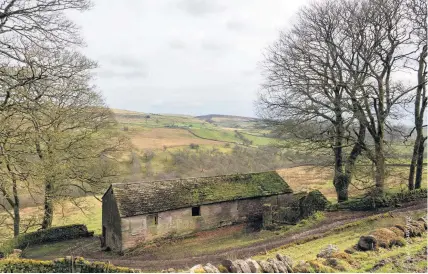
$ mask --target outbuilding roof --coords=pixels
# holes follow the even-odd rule
[[[118,209],[121,217],[127,217],[154,213],[176,209],[220,202],[288,193],[292,192],[291,188],[276,171],[270,171],[257,173],[227,175],[208,177],[190,178],[148,182],[116,183],[112,184],[108,191],[111,189],[117,203]]]

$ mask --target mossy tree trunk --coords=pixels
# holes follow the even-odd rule
[[[18,194],[16,179],[14,179],[13,182],[13,195],[14,203],[13,207],[14,215],[13,222],[14,220],[13,228],[14,226],[14,237],[17,237],[20,233],[20,221],[21,223],[20,216],[20,202]]]
[[[53,185],[48,179],[45,184],[44,208],[44,214],[42,224],[42,229],[44,229],[48,228],[52,226],[53,218],[54,205],[53,204]]]

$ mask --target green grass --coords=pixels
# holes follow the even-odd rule
[[[70,201],[66,201],[60,204],[55,204],[55,208],[53,220],[53,226],[61,226],[75,224],[85,224],[89,231],[93,231],[97,235],[101,234],[102,211],[101,204],[97,199],[91,196],[74,199],[76,203],[71,203]],[[37,217],[41,219],[42,215],[42,211],[36,208],[27,208],[21,212],[21,217],[23,222],[33,217]],[[12,229],[7,231],[2,231],[0,239],[0,243],[13,237]],[[37,227],[28,230],[28,232],[33,232]],[[97,197],[101,199],[101,196]]]
[[[213,129],[201,128],[197,128],[195,129],[191,129],[192,132],[198,136],[208,139],[220,141],[231,142],[239,143],[242,142],[240,139],[235,136],[235,132],[234,131],[226,130]]]
[[[412,238],[412,242],[408,244],[404,247],[394,247],[390,249],[385,249],[381,248],[377,251],[363,252],[359,252],[355,253],[352,257],[362,264],[352,272],[368,272],[381,260],[393,257],[403,257],[407,256],[414,257],[414,255],[420,252],[423,248],[427,246],[427,239],[426,234],[422,237],[418,237]],[[379,269],[375,272],[409,272],[408,270],[406,271],[406,265],[404,264],[397,268],[394,264],[389,263]],[[421,266],[425,265],[425,267],[420,267],[426,270],[426,259],[424,264]]]
[[[284,254],[288,255],[295,260],[313,260],[319,252],[328,245],[331,244],[336,245],[342,251],[353,246],[357,243],[360,236],[367,234],[377,228],[392,226],[396,224],[405,224],[405,215],[400,215],[394,218],[388,214],[384,214],[382,215],[377,215],[360,220],[332,230],[323,237],[305,242],[288,245],[275,249],[269,251],[265,254],[261,254],[254,257],[254,259],[260,260],[274,257],[278,253]],[[411,214],[414,219],[426,215],[426,211],[420,210],[421,211],[416,211]]]
[[[101,221],[102,211],[101,202],[91,196],[82,198],[78,198],[77,201],[79,208],[71,203],[67,202],[63,205],[58,206],[54,216],[53,222],[53,226],[60,226],[72,224],[85,224],[89,231],[94,231],[96,235],[101,235]],[[62,208],[65,213],[63,216],[62,212]],[[97,198],[101,199],[101,195]]]
[[[254,143],[251,144],[258,146],[264,146],[274,144],[275,144],[279,141],[277,139],[265,137],[260,136],[256,136],[248,134],[247,134],[244,132],[241,133],[248,139]]]

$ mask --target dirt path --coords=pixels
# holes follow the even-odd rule
[[[311,228],[303,232],[292,233],[283,237],[277,237],[266,240],[262,240],[245,247],[233,247],[210,253],[199,256],[185,256],[186,250],[182,250],[175,258],[173,254],[167,260],[158,258],[153,254],[149,252],[142,252],[136,255],[127,255],[120,257],[108,255],[98,249],[98,241],[94,239],[89,239],[74,246],[66,249],[68,254],[78,254],[89,260],[108,261],[116,265],[144,269],[146,272],[152,270],[157,271],[168,268],[182,269],[189,268],[194,265],[200,263],[220,263],[222,259],[229,258],[247,258],[278,247],[298,241],[322,237],[336,227],[359,220],[374,215],[386,212],[395,213],[426,209],[427,205],[427,199],[417,201],[403,204],[401,208],[384,209],[373,212],[352,212],[348,211],[326,212],[326,218]],[[53,259],[51,255],[50,256],[37,257],[37,259]],[[92,247],[96,246],[97,250],[87,251]],[[179,242],[173,244],[179,244]]]

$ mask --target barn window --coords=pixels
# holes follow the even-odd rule
[[[200,213],[200,206],[196,206],[198,207],[192,207],[192,216],[198,216],[202,215]]]
[[[148,224],[152,226],[158,225],[158,214],[152,214],[154,215],[149,215],[148,220]]]

